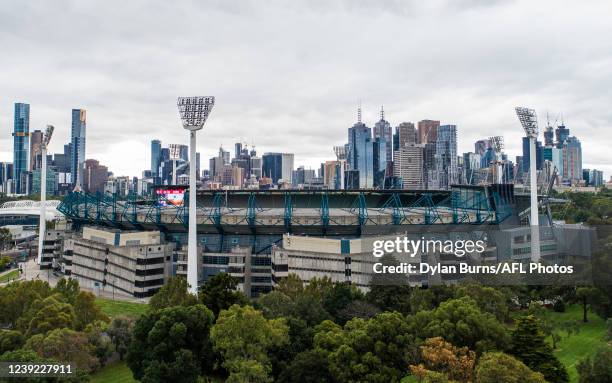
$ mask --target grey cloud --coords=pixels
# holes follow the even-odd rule
[[[296,153],[296,163],[316,167],[320,159],[333,158],[332,145],[346,141],[346,129],[355,121],[357,100],[363,100],[365,121],[372,126],[383,103],[391,123],[432,118],[459,125],[460,150],[471,150],[475,139],[504,133],[510,155],[519,154],[521,130],[512,112],[516,103],[534,106],[543,117],[546,111],[565,113],[567,125],[583,142],[585,166],[605,168],[608,177],[612,169],[601,141],[611,127],[612,41],[601,37],[612,33],[607,16],[612,9],[608,2],[500,1],[469,0],[457,1],[216,1],[112,1],[103,3],[76,1],[11,1],[0,7],[0,150],[1,160],[11,160],[12,102],[31,102],[33,129],[52,121],[59,128],[50,149],[59,151],[68,138],[70,107],[82,107],[88,110],[88,156],[109,165],[115,173],[137,175],[148,166],[148,145],[151,138],[160,138],[164,143],[188,141],[180,127],[174,103],[177,95],[214,94],[218,102],[197,146],[204,161],[216,152],[220,143],[229,148],[236,140],[254,141],[259,152],[283,150]]]

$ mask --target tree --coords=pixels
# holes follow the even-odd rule
[[[149,312],[141,316],[135,323],[131,341],[126,358],[127,363],[136,379],[145,382],[166,382],[170,381],[178,383],[196,382],[199,375],[204,375],[212,370],[213,354],[210,338],[210,331],[214,318],[212,312],[202,304],[190,306],[176,306]]]
[[[501,352],[488,352],[482,355],[475,370],[475,383],[546,383],[546,381],[541,373],[533,371],[523,363],[509,355]]]
[[[112,319],[107,328],[107,332],[115,348],[115,350],[119,355],[120,360],[122,360],[127,352],[132,338],[132,329],[133,329],[135,320],[133,318],[125,316],[117,316]]]
[[[24,336],[18,331],[12,330],[0,330],[0,355],[8,351],[13,351],[18,349],[24,344],[25,340]]]
[[[2,256],[1,258],[0,256],[0,271],[5,270],[6,268],[11,262],[12,261],[10,257],[6,256]]]
[[[601,293],[599,289],[595,287],[579,287],[576,291],[576,299],[582,304],[583,308],[583,322],[586,323],[588,322],[587,311],[588,313],[588,306],[599,300],[601,296]]]
[[[226,273],[219,273],[208,280],[201,289],[199,295],[200,301],[211,310],[216,317],[218,316],[220,311],[228,308],[235,304],[243,305],[248,302],[248,298],[241,292],[237,290],[238,280]]]
[[[363,300],[364,296],[356,286],[343,283],[334,283],[331,287],[325,294],[323,298],[323,306],[327,312],[335,318],[337,322],[342,324],[346,322],[346,318],[342,318],[339,314],[340,312],[353,302],[357,300]]]
[[[80,291],[80,287],[78,281],[72,278],[61,278],[57,283],[54,291],[61,294],[65,299],[70,304],[74,305],[78,295]]]
[[[363,300],[354,300],[342,309],[338,311],[337,315],[336,315],[340,323],[345,323],[349,320],[353,318],[359,318],[368,319],[380,313],[380,311],[377,307],[370,303]]]
[[[95,322],[88,324],[84,331],[87,337],[89,343],[93,348],[93,354],[98,360],[101,367],[105,366],[108,359],[112,356],[114,349],[113,343],[107,331],[108,325],[105,321],[96,321]]]
[[[508,346],[510,339],[506,329],[492,314],[481,312],[474,300],[469,297],[463,297],[459,299],[452,299],[442,303],[436,310],[420,312],[413,316],[417,323],[415,327],[420,328],[424,337],[442,337],[449,342],[459,347],[464,346],[479,353],[492,350],[503,350]]]
[[[334,379],[341,382],[356,381],[365,381],[373,383],[399,382],[405,373],[406,362],[416,361],[417,351],[415,344],[416,323],[397,312],[383,312],[368,320],[357,318],[350,320],[342,327],[330,321],[325,321],[316,327],[316,332],[314,338],[315,350],[327,356],[330,372]]]
[[[333,381],[333,379],[329,371],[329,365],[327,359],[324,354],[315,350],[307,350],[297,355],[291,362],[288,368],[283,371],[278,380],[281,383],[291,383],[295,382],[310,383],[325,383]]]
[[[29,281],[22,281],[11,283],[0,290],[0,307],[3,307],[0,311],[0,323],[8,327],[18,327],[17,321],[22,317],[24,313],[28,312],[34,303],[51,295],[52,291],[48,283],[41,280],[33,280]],[[27,327],[27,323],[24,325]]]
[[[0,228],[0,249],[3,250],[7,249],[13,242],[12,236],[10,232],[7,228]]]
[[[103,313],[100,308],[95,302],[95,297],[91,292],[81,291],[76,296],[73,304],[75,315],[75,330],[83,330],[86,326],[95,321],[101,321],[108,322],[109,318]]]
[[[403,285],[398,286],[394,285],[372,285],[366,296],[366,300],[384,311],[397,311],[405,315],[410,313],[410,306],[411,286]]]
[[[551,347],[545,341],[545,337],[538,324],[537,319],[531,315],[517,319],[516,328],[512,334],[511,354],[515,356],[531,369],[537,372],[541,372],[547,381],[553,383],[563,383],[569,381],[568,374],[565,368],[553,354]]]
[[[69,304],[62,301],[60,295],[53,295],[44,299],[40,299],[34,302],[29,310],[19,320],[18,326],[25,331],[25,335],[29,337],[36,334],[42,334],[55,329],[70,328],[74,328],[75,318],[73,307]]]
[[[459,348],[445,341],[442,337],[428,338],[420,348],[422,363],[418,365],[411,365],[410,368],[413,374],[419,376],[422,380],[427,374],[427,372],[432,371],[442,373],[448,378],[460,382],[471,382],[477,355],[466,347]]]
[[[291,272],[286,278],[281,279],[281,280],[275,289],[281,292],[292,299],[296,298],[304,292],[303,282],[299,276]]]
[[[495,288],[487,286],[483,286],[477,283],[470,283],[468,284],[463,284],[458,286],[455,292],[455,296],[458,298],[465,296],[469,296],[474,300],[481,311],[491,313],[496,317],[498,321],[503,322],[508,319],[508,304],[510,300],[506,295],[499,290]]]
[[[227,310],[221,311],[217,320],[211,331],[211,338],[215,348],[223,357],[223,365],[230,373],[230,381],[234,381],[244,374],[245,366],[258,371],[258,379],[262,378],[260,372],[262,368],[267,377],[271,371],[271,367],[267,351],[274,347],[279,347],[289,342],[288,328],[284,319],[266,319],[261,313],[250,306],[233,305]]]
[[[189,306],[197,304],[197,297],[189,292],[189,285],[186,279],[182,277],[170,277],[168,280],[153,297],[152,296],[149,302],[149,307],[153,310],[159,310],[170,307],[177,306]]]
[[[44,358],[50,358],[62,362],[70,362],[75,364],[77,369],[81,369],[89,373],[99,367],[99,361],[94,355],[94,347],[90,344],[86,334],[66,328],[55,329],[45,334],[37,334],[28,339],[24,347],[34,351],[40,356]]]
[[[582,383],[607,383],[612,382],[612,346],[609,344],[605,344],[600,347],[592,358],[588,357],[579,362],[576,367],[580,377],[579,382]]]

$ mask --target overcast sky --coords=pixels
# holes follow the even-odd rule
[[[221,144],[232,152],[235,141],[254,143],[258,152],[279,151],[295,153],[295,164],[316,168],[320,162],[334,158],[332,147],[347,141],[347,130],[356,120],[356,106],[361,99],[365,124],[372,127],[379,117],[380,106],[384,104],[387,119],[396,127],[400,122],[433,119],[458,125],[459,152],[472,151],[475,139],[502,134],[512,160],[520,151],[522,130],[514,113],[513,106],[522,105],[536,108],[543,128],[548,111],[553,121],[562,112],[567,128],[582,141],[583,167],[603,169],[607,179],[612,171],[612,1],[507,1],[503,0],[401,1],[259,1],[22,1],[0,1],[0,161],[12,161],[13,102],[31,103],[31,131],[54,123],[56,130],[49,151],[60,151],[69,138],[71,108],[87,109],[87,158],[96,158],[118,175],[139,175],[150,166],[150,139],[158,138],[164,143],[188,143],[188,136],[178,121],[176,96],[216,95],[216,104],[204,130],[198,134],[198,150],[202,155],[204,169]]]

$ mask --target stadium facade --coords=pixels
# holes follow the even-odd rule
[[[447,191],[380,190],[252,190],[199,190],[197,197],[197,215],[199,284],[220,272],[227,272],[239,279],[241,288],[249,295],[254,296],[269,291],[278,280],[293,271],[306,281],[315,276],[330,276],[333,280],[349,282],[365,288],[370,277],[364,270],[371,248],[361,243],[366,238],[439,225],[496,225],[519,222],[519,216],[516,212],[525,209],[527,202],[515,197],[512,185],[491,185],[487,186],[455,186]],[[163,264],[157,265],[156,270],[165,270],[165,276],[186,274],[188,198],[184,195],[177,199],[161,192],[152,197],[105,195],[76,192],[67,196],[57,209],[72,223],[72,230],[64,237],[72,239],[69,253],[58,251],[52,264],[74,275],[74,262],[84,264],[89,262],[90,272],[79,276],[82,282],[117,288],[118,272],[110,270],[113,263],[108,254],[114,253],[129,258],[128,254],[136,254],[135,263],[146,264],[146,259],[137,260],[139,254],[128,247],[143,245],[137,241],[120,244],[99,242],[108,247],[107,251],[98,249],[100,256],[94,262],[90,254],[75,253],[75,249],[92,248],[91,244],[75,245],[74,241],[89,242],[97,240],[83,237],[84,228],[95,226],[102,230],[114,230],[116,234],[135,232],[161,233],[160,245],[172,244],[173,252],[165,253]],[[151,285],[149,290],[134,289],[135,296],[150,296],[160,287]],[[125,293],[131,290],[125,284],[120,287]]]

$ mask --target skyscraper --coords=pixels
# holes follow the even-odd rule
[[[423,120],[418,122],[418,126],[417,143],[423,144],[436,142],[437,138],[437,130],[440,125],[440,121],[430,120]]]
[[[416,145],[412,144],[401,147],[394,154],[394,176],[402,178],[402,185],[404,189],[409,189],[414,190],[423,188],[423,147],[420,145]]]
[[[555,131],[556,139],[558,148],[562,148],[563,144],[570,134],[570,130],[562,123],[563,124],[559,125]]]
[[[372,144],[373,152],[373,161],[374,181],[373,186],[378,187],[384,187],[384,181],[387,176],[391,176],[391,174],[387,174],[387,164],[388,153],[391,152],[390,148],[387,143],[386,139],[382,137],[378,137],[374,139]]]
[[[437,131],[436,150],[435,157],[439,180],[438,187],[441,189],[450,189],[450,186],[457,183],[458,179],[457,158],[457,130],[456,125],[443,125],[438,127]]]
[[[361,120],[361,107],[358,110],[358,121],[352,127],[348,129],[348,135],[347,154],[349,170],[358,171],[358,175],[359,179],[358,183],[360,188],[372,188],[374,183],[373,154],[373,147],[371,129],[364,124]]]
[[[415,145],[417,142],[416,132],[414,124],[410,122],[403,122],[396,127],[396,131],[398,139],[398,147],[396,150],[403,147]]]
[[[262,170],[263,174],[263,177],[267,177],[271,179],[273,183],[277,183],[282,177],[283,167],[283,155],[280,153],[265,153],[262,157],[262,162],[263,166]]]
[[[285,182],[290,183],[292,182],[293,171],[294,167],[294,154],[292,153],[283,153],[282,156],[282,178]]]
[[[393,141],[392,134],[392,130],[391,126],[389,122],[385,120],[384,115],[384,109],[381,105],[380,117],[381,116],[380,120],[376,123],[373,129],[373,138],[384,138],[385,142],[387,146],[386,157],[386,162],[388,163],[392,161],[392,150],[390,150]]]
[[[522,137],[523,155],[523,167],[522,169],[523,173],[529,173],[529,168],[531,159],[530,158],[529,141],[529,137]],[[542,146],[540,141],[536,141],[536,169],[541,171],[544,159],[543,155]]]
[[[86,156],[86,111],[83,109],[72,109],[71,141],[71,170],[72,178],[75,183],[75,186],[81,186],[82,181],[82,177],[81,177]]]
[[[43,137],[43,133],[39,130],[36,130],[30,134],[30,142],[29,165],[29,171],[39,168],[41,164],[37,164],[37,157],[40,158],[42,152],[41,149],[41,145]],[[40,160],[42,164],[42,159],[40,159]]]
[[[100,164],[96,159],[90,159],[86,160],[83,166],[83,176],[82,180],[83,184],[83,190],[89,193],[104,192],[105,183],[107,182],[108,178],[108,168]]]
[[[486,153],[487,149],[491,147],[491,141],[488,139],[482,139],[475,142],[475,149],[474,153],[477,154],[482,157]]]
[[[156,139],[151,141],[151,175],[155,178],[159,177],[159,169],[161,161],[161,141]]]
[[[554,144],[554,134],[553,127],[549,125],[547,125],[543,133],[544,139],[544,145],[547,147],[552,147]]]
[[[13,178],[15,185],[15,193],[20,194],[22,193],[20,179],[22,174],[28,170],[29,131],[30,115],[30,105],[25,103],[15,103],[14,116],[14,133],[13,131],[14,143]]]
[[[571,136],[566,139],[563,144],[563,180],[567,181],[572,184],[579,182],[582,178],[582,157],[581,144],[577,137]]]

